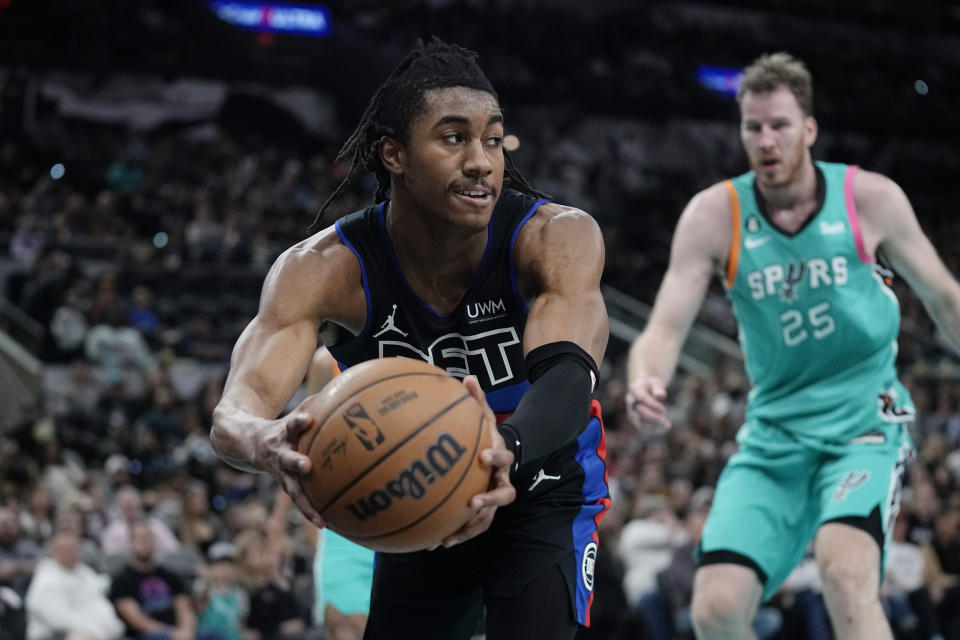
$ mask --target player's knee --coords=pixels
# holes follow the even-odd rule
[[[750,606],[740,594],[724,585],[716,584],[707,584],[695,589],[691,605],[691,615],[693,623],[700,636],[704,638],[723,637],[734,637],[749,626]]]
[[[855,607],[878,599],[878,584],[879,580],[876,569],[869,567],[857,558],[843,557],[833,557],[821,561],[820,570],[824,595],[826,599],[835,605],[840,605],[846,608]]]

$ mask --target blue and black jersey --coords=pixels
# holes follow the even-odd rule
[[[476,376],[499,421],[515,411],[528,385],[522,341],[529,308],[518,287],[514,251],[519,231],[545,201],[506,188],[498,199],[488,226],[488,241],[481,263],[456,308],[448,314],[439,313],[418,297],[405,278],[386,229],[386,202],[339,218],[335,226],[341,242],[353,251],[360,264],[367,309],[365,325],[359,334],[326,346],[342,369],[375,358],[401,356],[422,359],[446,370],[455,377]],[[452,566],[464,565],[464,575],[481,577],[492,594],[514,592],[553,564],[558,566],[568,582],[574,616],[582,624],[588,624],[597,544],[597,524],[610,503],[604,458],[606,446],[597,402],[579,438],[551,454],[534,477],[514,481],[518,500],[499,511],[488,533],[449,550],[403,554],[409,558],[384,561],[388,554],[381,554],[374,589],[375,601],[379,587],[388,592],[394,583],[401,592],[411,579],[403,568],[442,560]]]
[[[375,205],[337,220],[336,229],[342,242],[355,253],[360,263],[367,304],[367,321],[360,334],[327,347],[343,368],[378,357],[402,356],[422,359],[446,370],[455,377],[476,375],[493,410],[498,414],[513,412],[528,385],[524,363],[522,339],[528,308],[518,289],[513,257],[516,238],[522,226],[544,202],[511,190],[505,190],[497,202],[488,227],[488,242],[482,261],[459,304],[450,314],[441,314],[420,299],[405,280],[386,229],[386,203]]]

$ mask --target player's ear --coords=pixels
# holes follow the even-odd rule
[[[804,135],[806,146],[810,147],[815,143],[818,133],[818,124],[813,116],[807,116],[804,120]]]
[[[386,136],[381,139],[379,147],[379,153],[381,161],[386,169],[393,174],[402,174],[405,162],[404,147],[391,137]]]

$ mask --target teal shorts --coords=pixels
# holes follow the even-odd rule
[[[323,622],[326,605],[331,603],[341,614],[368,614],[370,605],[370,596],[372,584],[375,552],[348,540],[329,529],[322,529],[318,537],[318,548],[314,560],[314,581],[316,588],[316,606],[315,617],[318,623]]]
[[[890,541],[893,521],[898,511],[903,471],[913,448],[906,426],[898,424],[883,424],[842,445],[802,443],[786,431],[776,427],[751,425],[738,439],[741,448],[730,459],[721,474],[699,547],[699,554],[704,564],[735,554],[749,561],[742,563],[756,569],[763,585],[763,601],[770,599],[803,556],[807,547],[822,524],[843,518],[868,518],[878,509],[884,543],[881,558],[881,577]]]

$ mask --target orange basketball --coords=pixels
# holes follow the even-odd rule
[[[488,489],[492,469],[479,461],[479,452],[490,445],[490,435],[482,422],[482,408],[461,383],[441,369],[422,361],[404,358],[386,358],[365,362],[350,368],[298,408],[316,417],[317,425],[300,437],[299,451],[312,459],[312,471],[300,478],[305,493],[332,530],[364,546],[384,552],[407,552],[430,548],[461,527],[471,515],[470,498]]]

